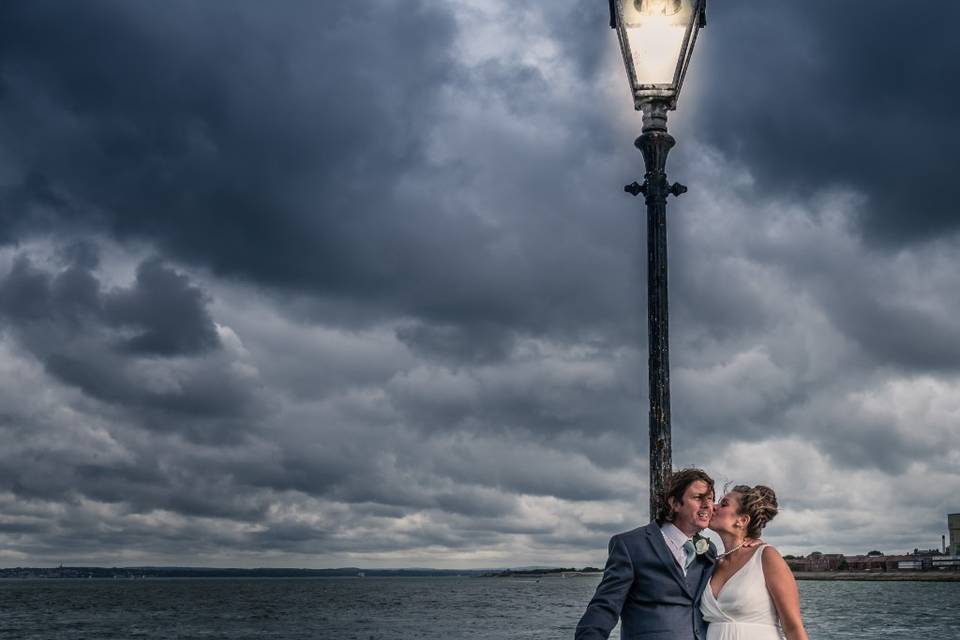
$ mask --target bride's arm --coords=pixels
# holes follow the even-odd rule
[[[769,546],[762,550],[762,564],[766,585],[776,608],[785,635],[788,640],[809,640],[803,625],[800,610],[797,584],[790,569],[777,550]]]

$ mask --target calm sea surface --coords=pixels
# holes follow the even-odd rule
[[[474,639],[568,639],[597,584],[598,577],[583,577],[566,579],[412,578],[284,579],[208,579],[112,581],[103,580],[0,581],[0,638],[31,639],[230,638],[325,638],[369,640]],[[960,637],[960,583],[800,582],[804,618],[811,639],[868,639],[952,640]]]

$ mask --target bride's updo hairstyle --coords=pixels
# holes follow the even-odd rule
[[[750,487],[746,485],[738,485],[731,489],[741,495],[739,499],[740,504],[739,515],[746,515],[750,517],[746,533],[749,538],[760,538],[762,531],[766,524],[774,518],[778,512],[778,504],[775,492],[772,488],[761,485]]]

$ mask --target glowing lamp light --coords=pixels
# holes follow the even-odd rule
[[[636,108],[641,110],[641,105],[654,100],[666,102],[669,109],[674,109],[692,53],[699,29],[705,25],[705,0],[611,0],[611,25],[616,28]]]

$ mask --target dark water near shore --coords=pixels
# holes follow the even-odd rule
[[[207,579],[108,581],[0,581],[0,637],[22,640],[61,639],[196,638],[200,639],[307,638],[335,638],[339,640],[572,639],[574,627],[599,580],[595,576],[565,579],[401,578],[329,579]],[[948,640],[960,638],[960,583],[800,582],[804,618],[811,639],[873,639]]]

